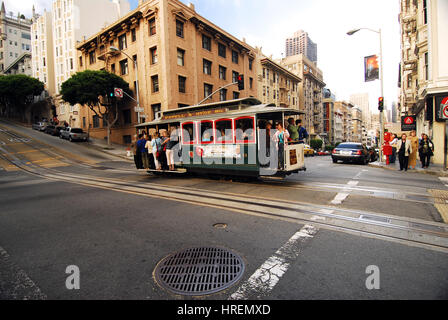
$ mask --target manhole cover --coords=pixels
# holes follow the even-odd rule
[[[233,285],[242,277],[245,268],[242,259],[236,254],[224,248],[212,247],[199,247],[195,248],[190,248],[173,254],[163,259],[157,266],[155,272],[156,281],[164,288],[174,293],[184,295],[203,295],[215,293],[225,289]]]

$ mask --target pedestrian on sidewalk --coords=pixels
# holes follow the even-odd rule
[[[412,151],[412,152],[409,157],[409,166],[411,169],[415,169],[417,160],[417,152],[419,148],[419,140],[417,136],[416,135],[416,131],[412,129],[409,139],[411,141]]]
[[[397,148],[398,139],[396,134],[392,134],[391,136],[392,140],[391,140],[390,144],[392,147],[392,155],[389,156],[389,160],[390,164],[394,164],[396,162],[396,158]]]
[[[422,138],[421,142],[420,140],[419,151],[420,159],[422,163],[422,168],[428,168],[430,163],[430,159],[433,155],[434,149],[434,145],[427,135],[423,133]]]
[[[404,170],[407,171],[408,167],[409,160],[409,156],[412,152],[412,148],[411,141],[407,139],[407,135],[403,133],[400,140],[399,140],[397,144],[397,148],[399,159],[400,167],[400,171]]]

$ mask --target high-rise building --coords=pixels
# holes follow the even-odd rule
[[[300,31],[295,32],[293,37],[286,39],[286,48],[285,46],[286,57],[302,54],[306,56],[310,60],[315,63],[317,63],[317,44],[312,41],[309,36],[308,33],[302,30],[298,30]]]
[[[369,104],[369,97],[368,93],[361,93],[357,94],[352,94],[350,97],[350,102],[361,109],[362,111],[362,120],[363,124],[366,128],[368,130],[372,129],[371,116],[371,114]]]
[[[0,13],[0,74],[9,73],[16,73],[31,74],[31,71],[28,67],[29,54],[31,53],[31,36],[30,32],[31,20],[25,18],[25,16],[19,13],[16,17],[12,13],[7,14],[4,2],[2,2]],[[13,68],[17,71],[12,71]],[[17,67],[19,64],[21,67]]]
[[[49,93],[53,95],[59,121],[66,122],[72,126],[80,126],[79,111],[79,106],[71,106],[61,101],[59,95],[61,84],[79,70],[76,47],[77,43],[84,40],[129,12],[131,7],[127,0],[97,0],[93,1],[77,0],[53,0],[51,12],[45,12],[41,15],[37,15],[33,9],[33,24],[31,29],[33,42],[32,50],[33,60],[33,75],[43,81]]]

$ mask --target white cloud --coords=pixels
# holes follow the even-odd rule
[[[17,0],[13,1],[4,1],[7,13],[12,11],[16,16],[18,12],[25,15],[27,18],[31,18],[33,5],[34,5],[37,13],[42,13],[46,9],[47,11],[51,10],[51,7],[53,0]]]

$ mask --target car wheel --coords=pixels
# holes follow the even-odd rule
[[[338,161],[336,159],[332,159],[333,163],[337,163]]]
[[[69,138],[70,143],[71,142],[73,142],[73,140],[71,136]]]

